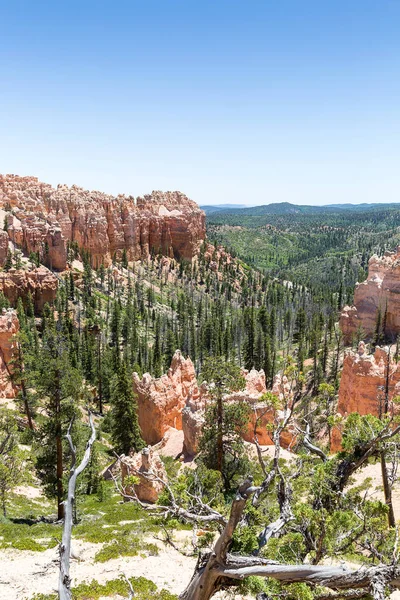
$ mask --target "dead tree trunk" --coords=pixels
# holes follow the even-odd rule
[[[186,589],[180,596],[180,600],[210,600],[219,590],[238,585],[240,581],[250,576],[256,576],[274,579],[286,583],[306,582],[313,586],[317,585],[336,591],[362,589],[376,600],[383,600],[387,585],[400,589],[400,569],[393,565],[380,565],[376,567],[361,567],[355,571],[344,566],[312,565],[305,564],[291,565],[282,564],[252,556],[234,556],[228,554],[234,532],[241,519],[248,497],[258,489],[250,486],[238,492],[232,504],[229,520],[211,552],[199,558],[194,574]]]
[[[65,514],[62,541],[60,547],[60,561],[59,584],[59,600],[71,600],[70,578],[69,574],[71,547],[71,540],[75,494],[76,481],[78,476],[86,467],[89,461],[92,447],[96,437],[96,433],[91,413],[89,411],[89,421],[91,429],[91,436],[87,444],[85,452],[82,460],[78,467],[76,467],[76,449],[72,441],[71,434],[72,421],[68,429],[67,438],[71,450],[72,458],[68,488],[68,496],[65,502]]]

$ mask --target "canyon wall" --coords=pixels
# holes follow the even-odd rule
[[[387,349],[383,349],[378,346],[373,354],[368,354],[365,343],[360,341],[357,351],[348,350],[345,355],[340,384],[337,412],[343,417],[355,412],[364,415],[370,414],[378,416],[384,412],[384,406],[387,384],[389,403],[389,412],[394,411],[395,407],[391,401],[393,397],[400,394],[400,363],[396,363],[392,356],[388,355]],[[340,450],[341,438],[341,432],[335,427],[332,434],[331,450],[334,452]]]
[[[136,199],[131,196],[113,196],[95,191],[88,191],[76,186],[59,185],[56,189],[34,177],[21,177],[14,175],[0,175],[0,206],[7,221],[7,232],[11,240],[26,252],[40,252],[43,262],[51,268],[58,270],[66,269],[68,240],[91,253],[93,266],[97,267],[102,263],[109,266],[115,254],[120,259],[125,249],[128,260],[136,260],[147,256],[151,251],[160,252],[167,256],[190,259],[196,254],[205,236],[205,215],[194,202],[179,192],[156,192]]]
[[[16,339],[15,337],[19,330],[19,323],[17,315],[15,311],[11,309],[8,310],[4,309],[0,315],[0,398],[14,398],[16,395],[16,391],[11,381],[12,363],[16,346]]]
[[[0,290],[8,300],[12,306],[16,306],[18,298],[22,298],[24,302],[30,293],[31,295],[34,307],[36,313],[40,313],[46,303],[52,303],[55,299],[58,286],[58,281],[55,275],[43,266],[29,270],[20,270],[12,269],[0,272]]]
[[[360,338],[365,339],[371,338],[375,331],[379,310],[386,335],[394,340],[400,332],[400,246],[395,252],[386,252],[382,258],[375,255],[370,258],[368,268],[368,277],[365,281],[356,285],[354,295],[354,305],[344,307],[340,319],[340,326],[344,336],[345,343],[350,344],[356,332],[360,331]]]

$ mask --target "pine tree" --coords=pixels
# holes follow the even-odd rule
[[[221,474],[224,480],[225,489],[229,489],[234,477],[244,474],[243,466],[246,462],[242,434],[247,426],[249,415],[249,406],[243,402],[224,403],[223,398],[227,393],[243,389],[245,383],[239,367],[231,363],[226,362],[221,358],[210,357],[203,363],[202,376],[210,385],[209,389],[211,398],[211,402],[206,412],[202,436],[200,442],[200,459],[207,468],[218,470]]]
[[[48,314],[40,352],[37,362],[37,370],[31,374],[38,396],[45,399],[45,409],[47,417],[38,429],[38,452],[36,462],[36,468],[38,476],[43,482],[45,491],[49,497],[55,497],[57,501],[59,519],[64,517],[64,495],[63,478],[65,462],[65,435],[69,424],[77,411],[79,396],[82,390],[82,381],[77,369],[71,366],[69,353],[68,340],[63,332],[56,328],[53,317]]]
[[[111,435],[112,441],[117,452],[127,454],[132,450],[138,451],[144,447],[144,443],[142,439],[138,421],[137,411],[137,407],[132,387],[132,382],[127,370],[125,363],[121,362],[119,369],[113,378],[111,384]]]

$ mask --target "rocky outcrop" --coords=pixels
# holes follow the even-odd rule
[[[392,401],[393,397],[400,394],[400,363],[396,363],[388,353],[388,349],[377,347],[373,354],[368,354],[365,343],[361,341],[356,352],[350,350],[345,355],[342,374],[340,383],[338,405],[337,410],[340,415],[345,416],[354,412],[364,415],[370,414],[378,416],[384,412],[384,407],[386,384],[388,385],[389,411],[395,410]],[[332,435],[331,451],[336,451],[340,449],[341,435],[339,430],[335,428]]]
[[[369,259],[368,276],[366,281],[356,284],[354,296],[354,305],[344,307],[340,319],[340,326],[344,336],[345,343],[350,344],[355,334],[359,331],[359,338],[369,339],[375,333],[379,310],[381,315],[381,320],[385,335],[394,339],[400,332],[400,246],[395,252],[386,252],[383,257],[373,256]]]
[[[136,495],[141,502],[155,503],[164,487],[162,481],[167,482],[168,480],[166,471],[158,453],[154,451],[151,447],[147,447],[140,452],[131,456],[121,456],[121,471],[122,481],[125,491],[128,495],[132,495],[132,487],[126,480],[127,476],[132,476],[137,479],[133,486]]]
[[[0,398],[14,398],[16,395],[16,390],[12,384],[11,378],[12,368],[12,364],[16,347],[16,339],[15,337],[19,330],[19,323],[17,315],[15,311],[11,309],[4,309],[0,315]]]
[[[141,380],[135,372],[133,376],[133,387],[137,398],[139,423],[142,431],[142,438],[149,444],[159,443],[170,427],[184,431],[184,453],[191,456],[196,455],[204,421],[204,417],[208,396],[207,384],[198,385],[193,364],[190,358],[184,359],[179,349],[174,355],[168,374],[156,379],[145,373]],[[243,372],[246,384],[244,389],[225,396],[224,402],[247,402],[251,408],[248,429],[243,436],[246,441],[254,442],[254,428],[257,421],[257,433],[259,444],[268,445],[273,443],[269,433],[269,426],[275,418],[283,418],[283,413],[275,413],[263,396],[267,392],[264,371],[251,370]],[[290,401],[290,388],[287,378],[276,377],[272,393],[282,399],[285,395],[286,400]],[[281,436],[281,443],[288,448],[293,442],[294,432],[288,431]]]
[[[204,409],[196,409],[190,406],[186,406],[182,411],[182,426],[184,437],[183,452],[189,456],[193,456],[197,454],[199,448],[199,444],[204,424]]]
[[[55,299],[58,286],[58,281],[55,275],[46,268],[42,266],[31,270],[22,270],[11,269],[6,272],[0,272],[0,290],[8,300],[12,306],[16,306],[18,298],[26,299],[30,292],[34,305],[35,311],[40,313],[46,303],[52,303]]]
[[[9,239],[8,234],[5,230],[0,230],[0,267],[3,267],[6,261],[8,251]]]
[[[177,429],[182,429],[182,410],[189,399],[197,400],[200,395],[193,363],[190,358],[185,359],[178,349],[174,355],[168,373],[154,380],[148,372],[140,379],[137,373],[133,373],[133,388],[137,398],[139,423],[143,439],[149,444],[156,444],[161,440],[169,427],[173,427]]]
[[[76,186],[60,185],[55,189],[33,177],[21,177],[13,175],[0,176],[0,207],[8,211],[8,234],[11,240],[28,252],[39,252],[46,265],[58,270],[66,269],[68,242],[73,242],[90,253],[93,265],[97,267],[102,263],[109,266],[114,255],[120,258],[125,249],[129,261],[147,257],[151,251],[160,252],[166,256],[190,259],[196,255],[205,236],[205,216],[196,203],[180,192],[165,192],[155,191],[148,195],[136,198],[120,195],[116,197],[95,191],[88,191]]]
[[[258,443],[262,445],[272,445],[274,442],[271,436],[271,425],[276,421],[278,422],[283,420],[285,416],[285,410],[273,410],[269,402],[264,396],[266,392],[265,383],[265,375],[263,370],[257,371],[253,369],[246,376],[246,387],[250,393],[246,399],[251,405],[252,409],[247,431],[244,436],[245,441],[254,443],[254,438],[256,433]],[[293,399],[293,390],[291,385],[287,378],[279,373],[274,378],[273,386],[271,392],[275,396],[280,400],[283,406],[290,405]],[[291,447],[296,437],[296,432],[291,424],[287,429],[283,431],[280,437],[281,445],[285,448]]]

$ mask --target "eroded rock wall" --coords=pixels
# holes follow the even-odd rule
[[[385,327],[385,334],[395,339],[400,332],[400,246],[395,252],[386,252],[384,257],[372,256],[369,261],[367,280],[356,285],[354,295],[354,305],[344,307],[340,319],[340,326],[347,344],[351,343],[355,334],[359,331],[359,337],[363,339],[371,338],[375,331],[379,310]]]
[[[12,365],[15,349],[16,351],[16,337],[15,337],[19,330],[19,323],[17,315],[15,311],[11,309],[8,310],[4,309],[0,315],[0,398],[14,398],[16,395],[16,390],[11,381]]]
[[[180,192],[165,192],[155,191],[148,195],[137,198],[121,195],[115,197],[96,191],[88,191],[76,186],[59,185],[56,189],[34,177],[21,177],[13,175],[0,176],[0,208],[7,211],[9,238],[27,252],[40,252],[46,265],[61,271],[66,267],[68,241],[75,242],[91,254],[93,266],[97,267],[102,263],[109,266],[114,255],[120,257],[125,249],[129,260],[136,260],[146,256],[152,251],[161,252],[167,256],[190,259],[197,253],[205,235],[205,216],[196,203]]]
[[[389,403],[389,411],[396,410],[392,402],[393,397],[400,394],[400,363],[396,363],[391,355],[389,358],[388,349],[377,347],[373,354],[368,354],[365,343],[361,341],[356,352],[351,350],[346,352],[340,384],[337,411],[344,417],[351,413],[358,413],[362,415],[371,414],[377,416],[384,413],[384,407],[387,384]],[[341,432],[335,427],[332,436],[331,451],[338,451],[341,446]]]
[[[40,313],[46,303],[52,303],[55,299],[58,286],[58,281],[55,275],[46,268],[42,266],[31,270],[20,270],[12,269],[0,272],[0,289],[11,304],[15,307],[19,298],[26,300],[30,292],[34,304],[35,312]]]

